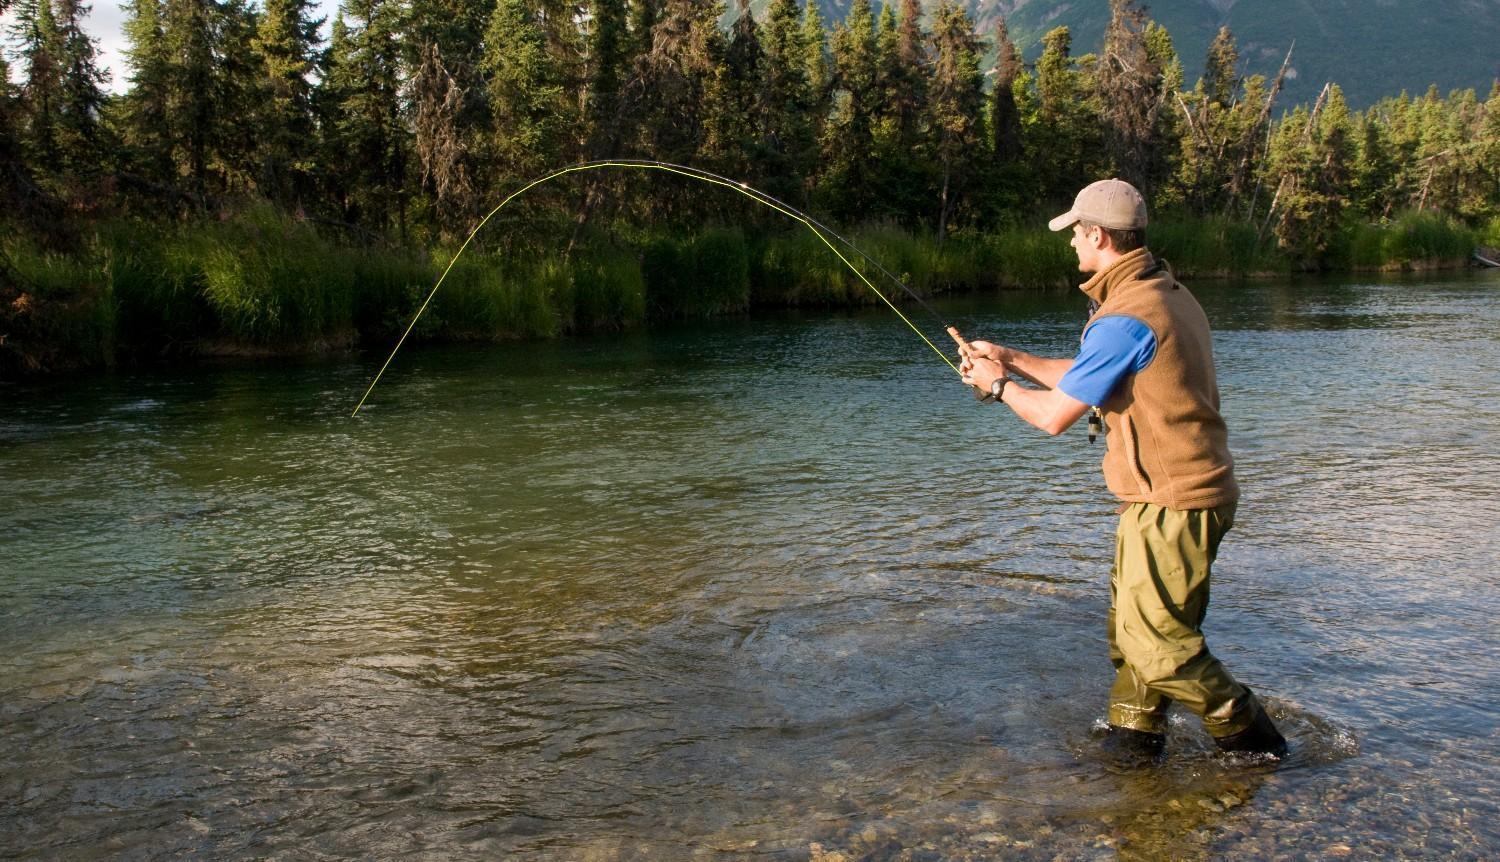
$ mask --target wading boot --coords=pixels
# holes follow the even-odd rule
[[[1160,762],[1164,755],[1166,739],[1165,734],[1140,731],[1115,725],[1109,725],[1101,742],[1101,748],[1107,759],[1117,766],[1124,768],[1138,768],[1154,765]]]
[[[1285,757],[1288,752],[1287,742],[1263,708],[1258,708],[1252,724],[1244,730],[1226,737],[1216,738],[1215,742],[1221,751],[1230,754],[1263,755],[1279,760]]]

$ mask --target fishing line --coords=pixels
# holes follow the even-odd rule
[[[543,183],[577,172],[607,168],[646,169],[663,171],[731,189],[804,225],[816,236],[878,297],[905,323],[956,373],[961,373],[958,367],[831,241],[830,237],[867,262],[939,320],[944,320],[927,302],[877,261],[839,234],[800,210],[746,184],[699,168],[657,161],[617,159],[583,162],[556,170],[527,183],[506,197],[476,225],[445,268],[351,414],[356,416],[458,260],[482,228],[511,201]],[[953,328],[943,325],[964,352],[966,345]]]

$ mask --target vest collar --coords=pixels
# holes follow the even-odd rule
[[[1122,284],[1133,280],[1156,267],[1156,262],[1149,250],[1143,247],[1132,251],[1126,254],[1109,267],[1097,273],[1079,287],[1091,300],[1102,305],[1111,292]]]

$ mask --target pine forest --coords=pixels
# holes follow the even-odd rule
[[[505,196],[559,166],[612,157],[691,165],[749,184],[835,226],[919,293],[1077,284],[1067,239],[1044,228],[1086,182],[1114,175],[1138,184],[1152,205],[1151,245],[1181,273],[1197,277],[1424,266],[1465,261],[1477,247],[1500,245],[1500,89],[1392,94],[1363,110],[1350,108],[1337,82],[1327,82],[1312,104],[1282,104],[1283,76],[1243,75],[1233,32],[1222,28],[1205,58],[1183,58],[1138,0],[1106,0],[1112,18],[1100,45],[1078,45],[1064,26],[1050,31],[1033,61],[1019,56],[1002,22],[982,38],[962,5],[852,0],[843,21],[825,21],[815,4],[772,0],[757,21],[745,0],[508,0],[344,0],[330,27],[306,0],[128,0],[126,87],[107,92],[82,0],[0,0],[12,21],[0,84],[0,377],[207,352],[278,353],[389,343],[477,223]],[[808,230],[747,198],[656,171],[595,171],[559,179],[518,198],[476,236],[415,336],[428,341],[544,337],[777,306],[862,304],[875,300]]]

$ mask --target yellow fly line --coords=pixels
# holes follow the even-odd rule
[[[513,200],[542,184],[573,173],[610,168],[657,170],[731,189],[804,225],[838,257],[849,269],[905,323],[956,373],[961,373],[956,365],[881,291],[865,276],[809,217],[742,182],[737,182],[683,166],[659,162],[612,160],[602,160],[583,163],[559,169],[529,183],[507,196],[478,223],[445,268],[351,414],[356,416],[427,308],[453,267],[475,237],[488,221]],[[840,238],[850,249],[855,247]]]

